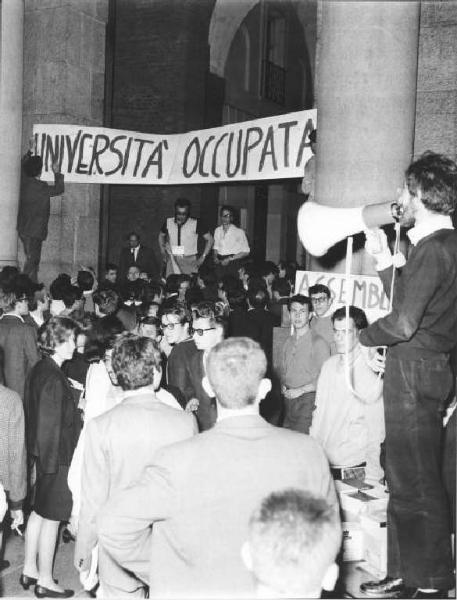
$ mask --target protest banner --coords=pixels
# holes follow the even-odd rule
[[[316,109],[226,125],[215,128],[170,135],[150,134],[97,127],[61,124],[35,124],[33,130],[37,153],[43,157],[44,165],[42,178],[47,182],[53,179],[51,164],[56,161],[67,182],[118,184],[137,184],[158,185],[216,183],[302,177],[305,164],[312,154],[310,149],[309,134],[316,125]]]
[[[344,274],[322,272],[304,271],[297,271],[295,285],[295,293],[307,295],[309,287],[318,283],[325,285],[330,289],[333,299],[332,310],[335,310],[345,305],[346,299],[349,298],[349,303],[364,310],[367,316],[368,321],[372,322],[378,318],[386,315],[389,311],[389,302],[384,290],[381,282],[378,276],[351,275],[351,282],[348,287],[346,279]]]

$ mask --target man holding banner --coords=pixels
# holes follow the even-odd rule
[[[158,240],[163,260],[166,265],[166,278],[169,274],[176,273],[191,274],[196,272],[207,257],[213,244],[213,238],[210,232],[202,226],[201,221],[190,217],[190,201],[184,198],[178,198],[175,203],[175,216],[166,219],[159,234]],[[206,243],[202,255],[198,258],[198,240],[201,235]]]
[[[43,164],[41,156],[35,155],[29,150],[22,160],[22,173],[20,199],[17,223],[17,230],[23,244],[26,260],[22,271],[30,277],[32,281],[37,282],[38,269],[41,257],[42,242],[47,238],[50,212],[50,196],[60,196],[64,191],[64,177],[59,171],[58,165],[55,161],[51,166],[54,174],[54,185],[50,185],[40,180]]]

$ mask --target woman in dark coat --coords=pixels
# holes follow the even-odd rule
[[[20,582],[25,589],[36,583],[35,592],[36,597],[50,597],[67,598],[73,595],[73,591],[63,589],[55,583],[52,573],[59,522],[68,520],[71,513],[72,501],[67,482],[68,470],[80,430],[80,419],[69,383],[60,367],[64,361],[72,357],[75,347],[76,322],[67,317],[52,317],[39,331],[38,343],[44,356],[34,367],[27,381],[25,397],[26,407],[28,451],[36,466],[36,490],[33,510],[28,521],[25,537],[25,560]]]

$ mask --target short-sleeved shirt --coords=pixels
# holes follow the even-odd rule
[[[250,253],[250,248],[244,230],[235,226],[232,223],[225,232],[222,225],[216,228],[214,234],[214,244],[213,249],[220,255],[224,256],[237,254],[243,252]]]
[[[196,231],[197,235],[201,236],[205,235],[209,232],[209,228],[205,225],[201,219],[193,219],[197,222],[196,227]],[[168,234],[167,223],[167,218],[163,223],[162,227],[161,228],[161,232],[165,234]],[[190,216],[183,225],[188,222],[191,218]],[[179,230],[182,226],[177,225],[178,229]]]
[[[180,226],[175,219],[169,218],[165,221],[160,231],[168,236],[173,254],[186,256],[195,255],[197,251],[198,238],[209,233],[208,229],[203,225],[201,220],[190,217]]]

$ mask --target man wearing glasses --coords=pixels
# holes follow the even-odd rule
[[[189,330],[191,318],[189,311],[177,302],[168,306],[162,311],[161,322],[165,342],[171,349],[168,358],[166,370],[166,379],[168,384],[177,388],[183,393],[186,403],[195,396],[192,379],[191,364],[193,358],[198,352]]]
[[[178,198],[175,203],[175,216],[166,219],[159,234],[158,240],[163,260],[166,265],[166,277],[173,273],[191,274],[198,271],[210,252],[213,241],[212,235],[200,220],[190,217],[190,201],[184,198]],[[202,254],[198,257],[198,240],[201,235],[206,243]]]
[[[331,354],[335,354],[336,352],[333,330],[333,326],[331,318],[332,310],[332,300],[330,291],[328,287],[322,284],[316,284],[309,287],[309,294],[311,301],[313,313],[310,322],[310,327],[313,332],[326,340],[330,347]]]
[[[215,398],[208,394],[207,390],[203,385],[203,380],[206,375],[206,364],[209,352],[213,348],[224,339],[224,324],[219,318],[215,316],[214,304],[211,302],[202,302],[196,307],[193,320],[192,329],[193,340],[199,352],[192,357],[190,364],[190,369],[191,377],[195,393],[195,397],[191,399],[187,406],[187,410],[195,410],[199,426],[200,432],[209,429],[216,423],[217,413]]]

